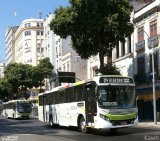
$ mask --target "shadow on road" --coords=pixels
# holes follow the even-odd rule
[[[53,136],[58,135],[65,136],[67,135],[62,133],[67,132],[72,132],[67,136],[71,136],[73,133],[73,136],[81,136],[80,139],[82,136],[83,134],[78,132],[78,130],[79,129],[75,128],[59,127],[53,128],[44,123],[41,122],[36,119],[23,120],[19,120],[7,119],[0,117],[0,135],[7,134],[29,134],[46,135]],[[122,129],[117,129],[119,130],[112,132],[114,131],[107,130],[103,131],[97,130],[91,130],[89,134],[86,135],[90,135],[106,136],[110,137],[115,136],[134,135],[134,134],[139,135],[143,133],[147,134],[149,132],[159,131],[155,129],[151,129],[133,128],[124,128]]]

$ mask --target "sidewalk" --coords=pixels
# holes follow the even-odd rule
[[[159,129],[160,131],[160,122],[157,122],[156,126],[154,122],[139,122],[137,126],[139,127],[146,128],[150,128],[151,130],[151,128],[155,129]]]

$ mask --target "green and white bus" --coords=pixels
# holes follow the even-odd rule
[[[76,126],[84,133],[88,132],[88,128],[105,129],[114,129],[133,126],[138,124],[137,110],[135,98],[135,84],[133,78],[129,77],[103,75],[105,76],[97,76],[90,80],[85,81],[81,81],[71,84],[54,88],[50,91],[47,91],[43,93],[39,94],[39,107],[38,105],[39,120],[44,122],[48,122],[52,127],[56,124],[64,126]]]
[[[25,118],[29,119],[32,109],[32,105],[30,101],[26,100],[13,100],[3,103],[3,111],[2,115],[7,118],[11,118],[15,119],[20,118]]]

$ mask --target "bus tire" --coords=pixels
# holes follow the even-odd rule
[[[79,128],[81,132],[85,134],[88,133],[88,129],[86,125],[86,123],[84,117],[81,117],[79,121]]]
[[[49,117],[49,125],[52,127],[54,127],[53,118],[51,114]]]

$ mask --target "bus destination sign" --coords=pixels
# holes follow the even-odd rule
[[[122,77],[101,77],[99,81],[101,83],[109,83],[122,84],[128,84],[132,83],[133,84],[134,83],[132,78]]]

